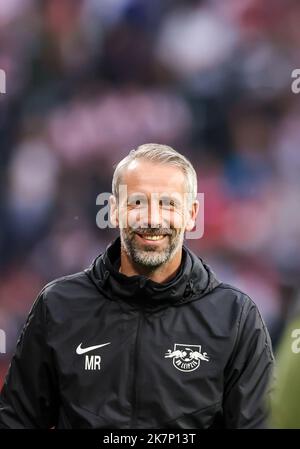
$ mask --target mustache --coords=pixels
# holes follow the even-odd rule
[[[133,231],[131,232],[141,235],[158,236],[167,235],[173,235],[175,232],[176,231],[169,228],[139,228],[141,229],[136,229]]]

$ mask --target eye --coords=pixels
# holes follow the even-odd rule
[[[133,195],[129,197],[127,201],[127,205],[131,207],[138,207],[136,208],[144,207],[147,203],[147,199],[138,195]]]
[[[175,204],[174,200],[166,198],[167,199],[162,199],[159,201],[159,205],[163,207],[174,207],[175,205]]]

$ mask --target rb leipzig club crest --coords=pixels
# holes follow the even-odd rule
[[[168,349],[165,354],[165,358],[172,358],[174,367],[178,370],[188,372],[196,370],[200,365],[201,360],[208,362],[209,358],[206,352],[201,353],[201,345],[196,345],[182,344],[174,343],[174,350]]]

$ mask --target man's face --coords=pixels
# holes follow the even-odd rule
[[[134,262],[144,267],[155,268],[167,263],[182,247],[185,230],[193,227],[190,220],[195,217],[197,208],[195,204],[188,209],[185,177],[180,168],[172,166],[156,164],[145,160],[135,160],[123,171],[121,183],[123,191],[119,197],[118,211],[120,220],[116,223],[120,226],[120,235],[122,247]]]

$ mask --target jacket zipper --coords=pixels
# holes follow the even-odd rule
[[[138,404],[137,389],[137,383],[138,379],[137,375],[138,369],[138,361],[139,349],[140,345],[139,336],[142,318],[143,312],[139,310],[138,324],[135,343],[134,364],[133,374],[132,395],[132,412],[131,417],[130,428],[135,428],[137,420],[137,408]]]

